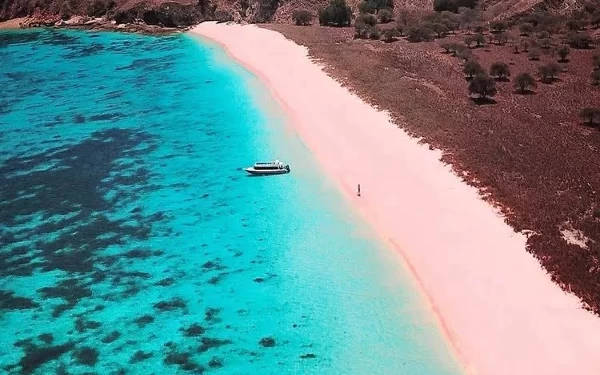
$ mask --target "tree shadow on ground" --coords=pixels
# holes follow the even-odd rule
[[[471,101],[475,104],[479,106],[482,105],[490,105],[497,104],[497,101],[492,98],[487,97],[483,98],[479,97],[471,97]]]

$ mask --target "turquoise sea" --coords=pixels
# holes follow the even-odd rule
[[[414,374],[459,374],[458,366],[398,255],[386,247],[337,192],[335,185],[324,175],[257,78],[232,62],[218,46],[183,35],[158,37],[110,33],[34,30],[0,32],[0,373],[13,374]],[[247,177],[242,169],[257,160],[278,158],[291,165],[292,174],[266,178]]]

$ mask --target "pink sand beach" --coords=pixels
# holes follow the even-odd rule
[[[224,47],[230,55],[261,79],[287,113],[290,125],[351,202],[390,246],[390,251],[397,251],[405,261],[429,302],[466,373],[494,375],[541,374],[600,374],[600,319],[581,308],[577,298],[564,292],[552,282],[540,265],[525,249],[526,237],[509,227],[498,212],[480,198],[476,190],[466,184],[439,160],[440,152],[419,143],[390,121],[388,114],[371,107],[323,72],[322,67],[310,59],[306,48],[297,45],[278,33],[254,26],[217,24],[210,22],[195,27],[191,33],[213,40]],[[356,190],[360,182],[362,195],[357,197]]]

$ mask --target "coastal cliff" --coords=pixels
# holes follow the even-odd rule
[[[278,0],[120,0],[41,0],[37,1],[27,0],[0,0],[0,21],[4,21],[17,18],[24,18],[21,27],[42,26],[71,26],[126,29],[131,28],[146,29],[142,31],[158,31],[158,28],[184,28],[207,20],[261,23],[271,21],[279,4]]]

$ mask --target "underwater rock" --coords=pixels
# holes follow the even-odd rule
[[[259,344],[263,346],[264,347],[274,347],[276,344],[276,342],[274,338],[269,336],[270,337],[265,337],[260,340]]]
[[[121,335],[120,332],[116,331],[114,331],[109,334],[101,339],[101,342],[106,344],[111,343],[118,339]]]
[[[224,340],[215,338],[203,337],[201,340],[201,344],[198,349],[198,352],[202,353],[207,351],[210,349],[215,348],[232,343],[232,341],[227,339]]]
[[[155,318],[154,317],[147,314],[140,317],[133,321],[140,327],[143,327],[150,323],[154,322]]]
[[[139,350],[137,351],[136,351],[129,361],[130,364],[141,362],[152,357],[154,355],[151,353],[147,353],[143,351]]]
[[[99,352],[97,350],[90,347],[84,346],[77,350],[73,353],[76,360],[81,364],[89,366],[94,366],[97,362],[99,356]]]
[[[161,301],[153,305],[155,309],[156,309],[162,312],[167,311],[172,311],[178,309],[185,309],[187,306],[184,300],[178,297],[176,297],[171,300],[167,301]]]
[[[194,337],[199,336],[205,333],[206,330],[203,327],[196,323],[195,323],[190,326],[189,327],[184,329],[179,329],[184,332],[184,336],[189,337]]]
[[[15,296],[15,293],[11,291],[6,291],[2,290],[0,293],[0,310],[19,310],[30,309],[35,308],[40,306],[31,299],[19,296]]]
[[[210,361],[208,362],[208,366],[212,368],[219,368],[223,366],[223,360],[215,356],[216,357],[212,357]]]

